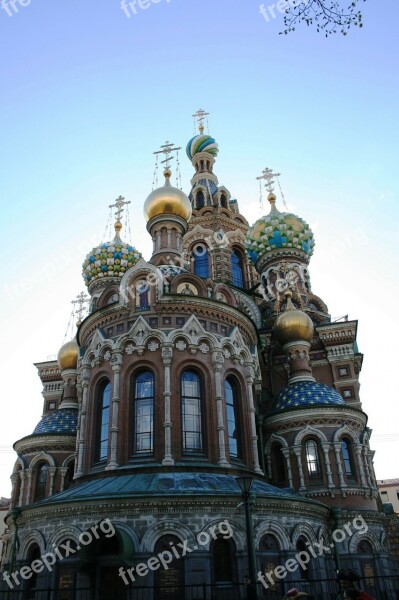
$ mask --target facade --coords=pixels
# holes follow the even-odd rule
[[[399,514],[399,479],[388,479],[386,480],[378,480],[377,483],[381,499],[382,502],[392,504],[394,512]]]
[[[7,528],[5,520],[7,514],[8,514],[10,506],[10,500],[2,497],[0,499],[0,569],[3,562],[3,554],[5,550],[7,537]]]
[[[398,563],[387,542],[388,518],[381,509],[370,444],[370,429],[360,401],[359,378],[363,358],[356,345],[357,321],[332,322],[325,302],[312,291],[308,264],[314,248],[313,232],[302,218],[278,210],[274,193],[269,192],[270,213],[250,227],[227,188],[220,185],[214,171],[218,147],[214,139],[201,130],[187,145],[187,155],[195,170],[188,195],[172,185],[168,161],[163,186],[151,192],[143,206],[154,251],[147,262],[136,248],[123,241],[121,217],[125,199],[118,198],[114,238],[91,249],[83,265],[83,276],[90,298],[90,313],[79,325],[76,337],[61,348],[57,360],[35,364],[43,384],[44,414],[32,433],[14,444],[18,456],[12,476],[12,508],[7,520],[10,533],[5,554],[5,573],[16,572],[57,548],[71,549],[55,555],[53,567],[10,582],[32,599],[36,589],[88,590],[86,598],[127,598],[141,587],[152,592],[145,598],[211,598],[224,591],[234,598],[248,570],[248,546],[245,511],[236,477],[253,476],[251,506],[253,547],[261,592],[277,599],[294,584],[315,597],[334,597],[336,570],[346,567],[358,570],[368,591],[379,598],[396,598]],[[328,548],[280,579],[273,569],[322,542]],[[139,573],[136,567],[165,552],[171,554],[172,566]],[[101,525],[110,520],[112,532]],[[2,573],[4,589],[11,587]]]

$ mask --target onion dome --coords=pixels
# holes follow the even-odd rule
[[[291,300],[291,292],[287,292],[287,303],[285,311],[277,317],[273,330],[275,336],[283,345],[290,342],[301,341],[311,342],[314,332],[314,326],[312,321],[308,315],[294,306]]]
[[[301,408],[306,408],[314,406],[340,406],[345,405],[345,402],[339,393],[334,389],[326,385],[311,381],[300,381],[291,384],[282,390],[275,398],[272,404],[272,413],[281,412],[287,410]]]
[[[215,140],[212,136],[205,134],[201,133],[191,139],[188,143],[186,148],[186,152],[189,159],[192,160],[196,154],[202,152],[206,152],[216,157],[218,153],[218,145]]]
[[[147,222],[153,218],[162,215],[172,215],[180,217],[188,222],[191,218],[192,208],[190,201],[183,191],[172,186],[170,182],[171,171],[167,168],[164,172],[165,180],[165,185],[151,192],[147,198],[144,205],[144,216]]]
[[[306,259],[312,255],[315,243],[313,233],[308,224],[301,218],[291,213],[287,213],[278,211],[275,205],[276,196],[271,192],[268,198],[271,205],[271,210],[269,214],[259,219],[250,229],[247,234],[245,245],[248,255],[255,264],[259,259],[276,251],[284,249],[292,249],[300,252],[304,254]]]
[[[101,279],[111,279],[119,281],[127,270],[138,262],[142,255],[136,248],[122,241],[116,224],[116,234],[114,240],[110,242],[103,243],[92,249],[87,256],[83,264],[83,277],[87,286],[88,286],[94,281]]]
[[[78,408],[67,408],[54,411],[43,417],[34,430],[32,435],[55,434],[76,434],[78,418]]]
[[[65,343],[60,349],[58,353],[57,360],[61,371],[68,369],[76,369],[79,355],[79,347],[77,342],[76,337],[71,340]]]

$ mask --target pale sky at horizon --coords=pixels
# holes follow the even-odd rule
[[[132,242],[148,260],[152,249],[141,208],[151,188],[154,165],[153,153],[167,139],[184,148],[193,133],[192,115],[200,106],[210,112],[210,131],[221,149],[214,169],[220,181],[238,200],[241,212],[252,224],[260,215],[257,177],[266,165],[282,173],[281,183],[290,210],[304,218],[314,230],[317,245],[310,266],[313,291],[325,300],[332,316],[359,319],[358,344],[365,357],[360,379],[362,407],[369,416],[378,479],[399,477],[397,461],[399,440],[399,414],[394,363],[396,357],[399,229],[397,160],[398,152],[398,3],[393,0],[379,3],[369,0],[363,5],[365,28],[327,39],[304,25],[288,36],[278,36],[283,24],[282,15],[267,23],[259,13],[259,1],[163,0],[127,19],[118,1],[34,0],[11,17],[0,8],[0,74],[1,96],[0,127],[0,174],[1,228],[3,252],[1,322],[3,344],[0,365],[3,387],[0,456],[0,496],[10,496],[9,478],[16,457],[11,448],[14,441],[31,433],[40,419],[43,404],[40,381],[32,364],[56,354],[62,342],[71,310],[71,301],[84,287],[80,267],[87,252],[102,239],[108,215],[108,206],[121,194],[131,201]],[[182,149],[180,156],[183,189],[188,193],[193,170]]]

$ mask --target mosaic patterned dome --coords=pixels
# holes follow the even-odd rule
[[[32,435],[55,434],[76,434],[78,418],[78,409],[65,408],[57,410],[43,417],[34,430]]]
[[[272,413],[280,412],[291,409],[302,408],[307,408],[313,406],[322,406],[345,405],[345,402],[339,393],[334,389],[326,385],[310,381],[300,381],[292,384],[283,389],[275,398],[272,405]]]
[[[269,199],[272,205],[270,213],[257,221],[248,232],[245,243],[248,255],[254,263],[264,256],[271,253],[275,250],[287,248],[291,248],[302,252],[309,257],[312,255],[315,243],[313,233],[308,224],[301,218],[291,213],[282,213],[277,210],[274,204],[275,197],[274,194]]]
[[[87,287],[94,281],[103,278],[122,278],[124,274],[128,269],[136,264],[142,255],[135,247],[125,243],[117,236],[112,242],[102,243],[97,247],[93,248],[86,258],[83,264],[83,277]]]
[[[188,143],[186,148],[186,152],[189,159],[192,160],[195,155],[201,152],[206,152],[216,157],[218,153],[218,145],[215,140],[209,135],[204,134],[200,134],[192,138]]]

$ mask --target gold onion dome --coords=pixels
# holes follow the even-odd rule
[[[79,352],[79,347],[77,342],[76,337],[62,345],[58,353],[57,360],[61,371],[67,369],[76,369],[78,360]]]
[[[287,304],[284,312],[276,320],[273,331],[276,338],[283,344],[296,341],[305,341],[309,342],[313,339],[314,329],[313,322],[307,314],[302,311],[297,309],[292,302],[291,297],[292,295],[290,291],[287,295]]]
[[[144,215],[147,222],[160,215],[167,214],[177,216],[189,222],[192,212],[192,207],[189,199],[183,191],[172,186],[170,182],[171,171],[167,168],[164,173],[165,179],[165,185],[151,192],[144,204]]]

